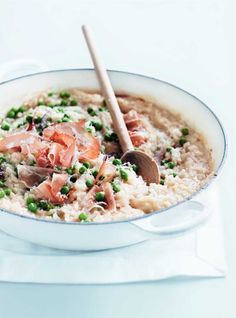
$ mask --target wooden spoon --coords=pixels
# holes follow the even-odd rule
[[[123,153],[122,162],[129,162],[138,166],[138,172],[148,184],[153,183],[160,183],[160,173],[159,168],[155,160],[145,153],[141,151],[134,149],[133,145],[131,140],[119,106],[114,92],[110,81],[108,75],[99,58],[97,52],[93,39],[91,35],[91,31],[89,27],[83,24],[82,29],[90,54],[95,68],[96,74],[100,83],[105,100],[112,119],[115,132],[118,136],[119,140]]]

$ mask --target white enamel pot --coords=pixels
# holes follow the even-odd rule
[[[185,120],[193,127],[204,134],[212,151],[214,163],[214,175],[204,187],[185,200],[169,208],[130,220],[104,223],[70,223],[46,220],[22,215],[5,210],[0,210],[0,229],[14,236],[42,245],[61,249],[80,250],[98,250],[131,245],[152,238],[160,239],[185,233],[196,228],[208,220],[211,208],[200,199],[208,189],[210,183],[215,179],[224,161],[226,150],[226,141],[223,128],[215,114],[202,101],[183,90],[160,80],[140,75],[117,71],[108,71],[112,84],[116,92],[122,93],[135,94],[155,101],[174,112],[180,113]],[[0,106],[0,115],[4,114],[14,105],[19,105],[24,99],[36,92],[48,89],[57,90],[75,87],[85,89],[99,90],[99,86],[93,69],[80,69],[49,71],[40,72],[6,81],[3,77],[9,77],[9,73],[21,72],[27,66],[31,69],[36,67],[34,61],[22,61],[18,63],[11,63],[0,69]]]

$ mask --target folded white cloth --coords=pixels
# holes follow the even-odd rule
[[[97,252],[80,252],[62,251],[41,247],[12,237],[0,231],[0,281],[23,282],[46,283],[65,283],[74,284],[79,283],[86,284],[119,283],[155,280],[178,276],[213,277],[220,277],[224,276],[226,271],[219,208],[218,195],[217,190],[212,188],[209,195],[207,204],[212,205],[213,211],[212,216],[208,223],[203,227],[195,232],[177,238],[169,239],[164,241],[152,240],[124,248]]]

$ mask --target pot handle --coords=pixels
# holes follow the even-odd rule
[[[43,71],[47,70],[47,68],[44,64],[37,60],[31,59],[18,59],[6,63],[1,65],[0,68],[0,82],[1,82],[14,78],[22,76],[28,74],[32,74],[36,72]]]
[[[211,213],[211,210],[208,205],[207,207],[202,203],[198,201],[187,201],[174,207],[167,211],[158,213],[152,216],[141,219],[142,220],[131,221],[131,225],[132,224],[137,227],[141,230],[146,232],[150,236],[163,236],[161,237],[174,236],[186,232],[190,231],[198,227],[203,224],[208,220]]]

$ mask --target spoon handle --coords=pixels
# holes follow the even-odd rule
[[[113,123],[114,128],[116,133],[117,133],[122,150],[125,154],[126,151],[134,150],[133,145],[131,140],[119,106],[114,92],[109,78],[107,72],[102,63],[98,55],[93,38],[91,34],[91,31],[89,27],[83,24],[82,29],[89,51],[95,68],[95,70],[105,98],[109,112],[110,112]]]

